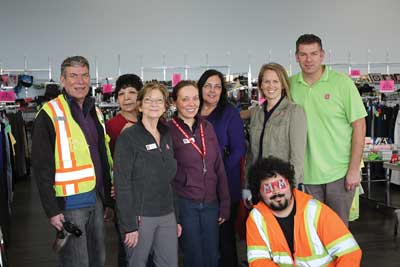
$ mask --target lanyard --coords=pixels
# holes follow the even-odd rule
[[[176,121],[173,117],[172,121],[173,123],[176,127],[182,134],[191,144],[198,152],[202,157],[203,165],[203,173],[206,173],[207,170],[206,169],[205,159],[206,155],[206,147],[204,131],[202,122],[201,124],[200,122],[200,133],[203,150],[203,152],[194,141],[188,135]]]

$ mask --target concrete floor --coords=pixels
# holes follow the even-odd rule
[[[13,207],[11,234],[11,241],[8,248],[8,252],[9,266],[14,267],[24,266],[41,267],[45,267],[56,266],[56,255],[51,249],[55,234],[44,214],[37,192],[36,184],[31,182],[29,178],[16,184]],[[373,186],[372,195],[378,202],[367,200],[362,198],[360,202],[361,212],[360,219],[350,224],[350,228],[363,251],[362,267],[380,266],[391,267],[400,266],[400,232],[397,238],[393,236],[394,226],[394,219],[393,210],[383,207],[379,202],[384,200],[384,187],[378,184]],[[117,239],[114,227],[112,223],[106,224],[107,238],[107,255],[106,266],[117,266]],[[392,188],[392,202],[395,206],[400,207],[400,188]],[[239,254],[241,262],[246,260],[246,250],[244,241],[239,241],[238,245]]]

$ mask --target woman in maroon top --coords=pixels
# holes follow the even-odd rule
[[[141,80],[137,75],[133,74],[124,74],[119,77],[116,82],[115,90],[115,94],[117,97],[117,101],[120,107],[120,112],[106,123],[106,133],[111,137],[110,144],[110,148],[112,155],[114,152],[114,148],[116,140],[120,134],[122,130],[136,123],[137,121],[137,110],[136,101],[138,93],[142,88],[143,84]]]
[[[181,81],[173,88],[172,97],[178,112],[169,123],[171,131],[175,157],[178,167],[174,182],[174,188],[176,193],[179,213],[179,221],[182,226],[182,240],[184,260],[184,267],[218,267],[218,247],[219,225],[229,218],[230,208],[230,201],[228,185],[223,162],[219,149],[218,140],[211,123],[197,116],[200,104],[199,91],[195,83],[190,81]]]
[[[123,130],[137,122],[137,107],[136,102],[138,93],[143,88],[143,84],[139,76],[132,74],[124,74],[117,79],[115,89],[115,96],[117,96],[117,101],[121,110],[116,116],[106,122],[106,131],[110,138],[111,139],[109,144],[112,155],[114,155],[114,151],[115,143],[120,134]],[[126,267],[124,245],[119,232],[119,227],[117,223],[115,224],[119,241],[118,262],[118,267]],[[105,219],[111,220],[113,216],[107,211],[107,218]]]

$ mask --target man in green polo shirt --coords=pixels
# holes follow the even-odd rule
[[[308,133],[304,169],[304,183],[306,191],[335,210],[347,226],[351,204],[354,197],[355,189],[361,182],[360,167],[365,134],[365,116],[367,115],[358,91],[353,82],[347,75],[331,70],[322,64],[325,55],[320,37],[310,34],[306,34],[299,37],[296,43],[296,59],[302,71],[290,78],[291,91],[294,102],[302,106],[306,112]]]

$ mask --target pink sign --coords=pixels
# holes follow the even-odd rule
[[[384,93],[387,92],[394,92],[395,90],[394,80],[382,80],[384,81],[380,81],[380,92]]]
[[[265,102],[266,99],[260,96],[258,101],[260,106],[261,105]]]
[[[113,91],[112,84],[103,84],[102,87],[102,93],[105,94],[112,93]]]
[[[360,77],[361,75],[361,71],[358,69],[352,69],[350,72],[350,76],[353,77]]]
[[[15,102],[15,97],[16,99],[15,93],[14,91],[0,91],[0,102]]]
[[[173,73],[172,78],[172,85],[173,87],[182,80],[181,74],[177,73]]]

